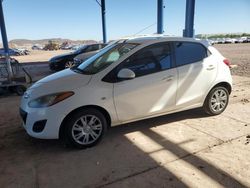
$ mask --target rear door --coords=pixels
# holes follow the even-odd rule
[[[176,63],[178,74],[178,82],[176,102],[177,108],[189,107],[201,103],[204,96],[213,83],[216,77],[217,71],[217,65],[216,61],[213,56],[211,56],[209,51],[202,44],[194,42],[175,42],[175,55]]]
[[[172,61],[172,56],[170,44],[165,42],[166,43],[160,43],[148,46],[138,51],[138,52],[131,56],[118,66],[116,72],[118,72],[123,68],[127,68],[135,72],[136,77],[131,80],[125,80],[114,83],[114,100],[119,120],[123,122],[128,121],[166,112],[172,110],[175,106],[175,102],[177,83],[177,72],[175,68],[173,68]]]

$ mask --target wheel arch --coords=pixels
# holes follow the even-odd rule
[[[64,129],[66,125],[66,123],[69,117],[76,112],[81,110],[88,109],[90,108],[95,109],[99,111],[104,115],[107,120],[108,128],[111,127],[111,117],[107,110],[102,107],[95,105],[85,105],[87,106],[82,106],[77,108],[73,110],[69,113],[66,116],[63,120],[60,126],[59,131],[59,138],[63,138],[62,137],[64,133]]]
[[[216,88],[218,87],[222,87],[226,89],[228,92],[228,96],[229,96],[232,90],[232,87],[230,83],[226,82],[220,82],[216,84],[208,91],[208,92],[206,96],[204,101],[203,102],[203,108],[206,113],[210,115],[218,115],[223,112],[226,108],[226,107],[228,104],[229,99],[226,101],[225,108],[223,106],[223,110],[219,109],[219,111],[215,112],[217,111],[211,110],[211,109],[210,105],[208,103],[211,91]]]
[[[232,88],[231,84],[230,84],[227,82],[220,82],[218,83],[214,86],[211,88],[209,92],[216,87],[217,87],[221,86],[226,88],[227,89],[229,94],[231,94],[232,90]]]
[[[207,97],[211,90],[215,88],[215,87],[219,87],[220,86],[225,87],[228,91],[229,95],[230,95],[232,91],[232,87],[230,83],[223,81],[221,82],[219,82],[217,83],[209,89],[205,96],[205,98],[203,100],[203,106],[204,104],[204,103]]]

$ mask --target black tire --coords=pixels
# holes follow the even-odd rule
[[[26,90],[26,87],[22,85],[18,85],[18,86],[13,87],[14,92],[19,96],[22,96]]]
[[[87,108],[89,109],[85,109],[78,111],[70,116],[66,121],[64,127],[63,139],[66,145],[75,147],[79,149],[82,149],[94,146],[95,145],[100,141],[107,130],[107,121],[105,117],[99,110],[92,108]],[[96,123],[94,125],[90,125],[90,117],[94,117],[98,119]],[[86,116],[86,119],[87,125],[83,125],[82,120],[79,118],[85,118]],[[100,123],[101,127],[101,130],[93,129],[94,127],[92,126],[99,126]],[[85,134],[77,140],[76,138],[76,134]],[[98,134],[98,136],[95,140],[92,134],[93,133],[92,131],[97,134]],[[85,138],[88,137],[89,143],[81,143],[79,142],[84,142],[84,140],[88,140]],[[77,130],[73,130],[73,126],[75,129],[77,124]],[[86,126],[90,127],[88,129],[90,130],[87,130]],[[78,129],[80,126],[81,130]]]
[[[206,113],[210,115],[218,115],[222,113],[226,108],[228,104],[229,100],[229,94],[228,90],[225,87],[219,86],[212,89],[207,96],[203,105],[203,108]],[[222,95],[221,99],[214,99],[214,98],[219,92],[221,96]],[[221,100],[224,99],[225,97],[225,100]],[[213,101],[216,100],[216,102]],[[217,107],[217,111],[216,109]]]

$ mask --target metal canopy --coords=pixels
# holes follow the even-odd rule
[[[183,31],[183,36],[185,37],[189,37],[193,38],[194,36],[194,20],[195,4],[195,0],[187,0],[186,3],[186,10],[185,25],[185,29]]]
[[[106,15],[105,17],[106,11],[105,0],[101,0],[101,5],[102,19],[102,24],[103,38],[103,43],[107,43],[106,28]]]
[[[164,18],[163,14],[163,11],[164,7],[163,0],[158,0],[157,5],[157,32],[158,34],[162,34],[164,32],[163,27],[163,16]]]
[[[3,45],[5,54],[6,60],[9,76],[9,81],[11,81],[13,77],[13,73],[10,61],[9,55],[9,51],[7,35],[6,30],[4,18],[2,3],[2,0],[0,0],[0,23],[2,38]]]
[[[105,0],[101,0],[101,4],[98,0],[96,0],[97,3],[101,8],[102,24],[103,39],[103,43],[107,43],[106,27],[106,11]]]

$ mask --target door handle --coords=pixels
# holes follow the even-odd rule
[[[215,66],[213,65],[209,65],[207,68],[207,70],[211,70],[215,69]]]
[[[169,76],[164,77],[163,76],[162,81],[168,81],[166,82],[173,80],[174,76],[171,75]]]

